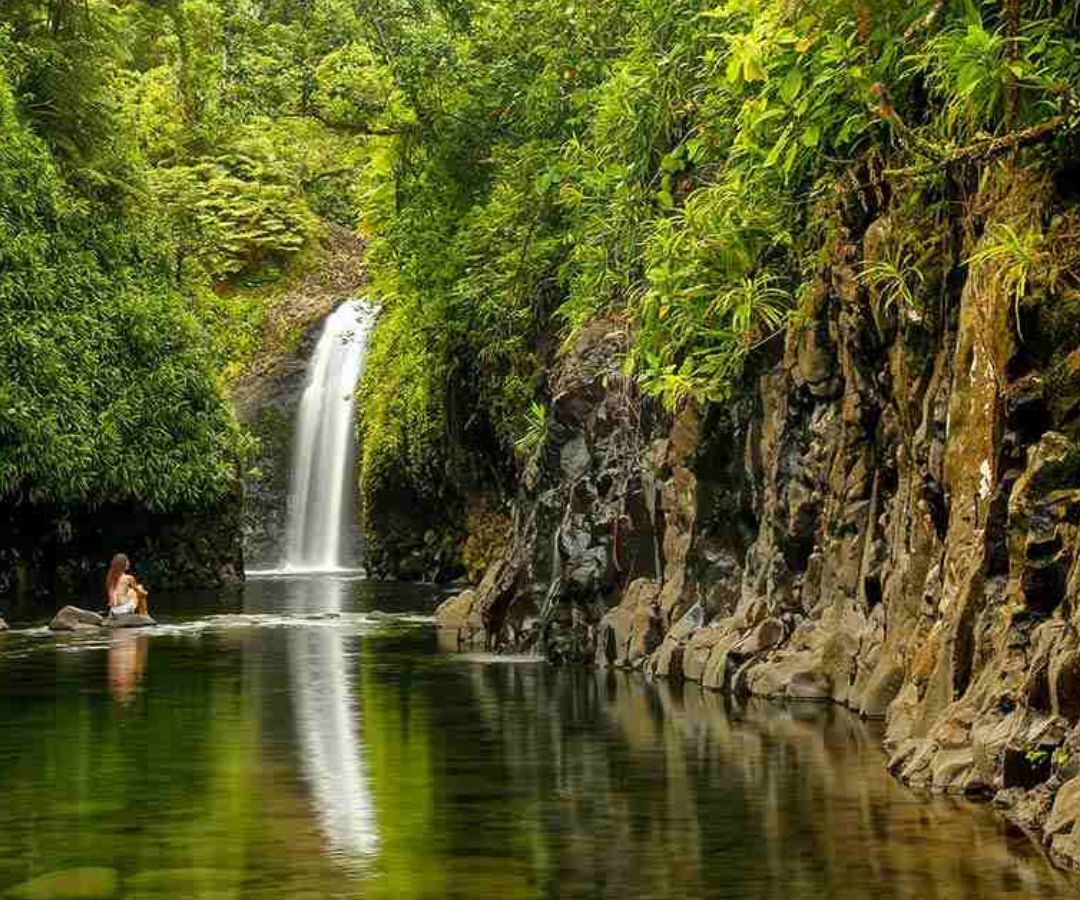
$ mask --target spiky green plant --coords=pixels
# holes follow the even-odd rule
[[[1017,334],[1023,339],[1020,321],[1020,309],[1037,274],[1050,286],[1056,279],[1052,262],[1044,249],[1044,234],[1033,227],[1019,231],[1006,223],[997,223],[990,228],[982,246],[969,257],[968,266],[993,266],[992,283],[1012,298]]]
[[[909,255],[901,253],[892,258],[865,262],[856,277],[857,282],[872,288],[871,311],[879,334],[885,334],[887,316],[896,309],[918,310],[920,306],[919,294],[925,283],[925,276]]]
[[[545,404],[535,401],[530,404],[526,420],[527,424],[525,430],[515,442],[515,450],[520,458],[524,460],[532,457],[539,448],[546,442],[548,430],[548,408]]]

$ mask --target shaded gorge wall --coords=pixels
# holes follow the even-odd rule
[[[85,507],[0,503],[0,598],[4,598],[7,613],[15,620],[48,616],[67,600],[94,609],[104,605],[103,588],[108,563],[116,552],[125,552],[134,560],[137,576],[155,589],[222,586],[238,583],[243,577],[243,550],[240,539],[241,498],[238,484],[235,491],[215,506],[157,512],[133,503]]]
[[[257,440],[257,454],[244,479],[243,539],[248,567],[254,570],[276,568],[281,562],[286,542],[289,478],[299,401],[304,389],[307,367],[321,331],[322,321],[318,320],[305,327],[295,350],[265,362],[258,371],[250,373],[240,380],[233,392],[233,404],[238,418]]]
[[[1018,303],[997,241],[1005,226],[1023,231],[1048,222],[1047,247],[1076,220],[1076,209],[1048,176],[1006,167],[955,191],[948,219],[929,212],[923,196],[862,172],[858,188],[820,214],[826,240],[793,324],[765,346],[729,403],[665,413],[620,374],[622,338],[614,322],[584,329],[549,377],[551,426],[519,484],[513,545],[477,586],[444,605],[438,616],[449,646],[542,650],[551,659],[641,670],[740,696],[836,701],[870,718],[883,718],[891,768],[906,781],[938,791],[991,797],[1017,821],[1041,835],[1058,862],[1080,861],[1080,724],[1077,602],[1080,591],[1080,434],[1077,430],[1079,320],[1069,297],[1047,287]],[[919,245],[918,289],[898,296],[864,274]]]

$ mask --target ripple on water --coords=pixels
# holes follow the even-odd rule
[[[501,654],[481,652],[463,653],[451,659],[474,663],[512,665],[532,665],[546,663],[545,657],[534,654]]]
[[[341,630],[353,634],[373,634],[391,627],[406,626],[427,626],[434,622],[434,616],[411,613],[321,611],[304,613],[220,613],[185,621],[160,621],[152,628],[133,630],[94,630],[79,632],[54,632],[43,626],[9,630],[0,643],[0,657],[11,659],[26,657],[46,647],[61,653],[75,653],[109,648],[118,637],[135,633],[153,638],[170,637],[198,637],[204,634],[246,629],[296,629],[305,628]]]
[[[78,896],[77,889],[128,900],[217,897],[249,900],[477,898],[617,897],[633,900],[778,900],[865,900],[1053,898],[1077,896],[1065,876],[1050,869],[1036,846],[1014,839],[990,809],[943,798],[919,798],[887,776],[879,726],[832,706],[741,703],[688,683],[652,682],[636,673],[542,666],[536,656],[441,655],[429,614],[436,600],[430,592],[381,582],[338,591],[321,583],[264,583],[249,587],[242,606],[231,595],[188,607],[160,602],[177,617],[150,631],[52,635],[39,628],[0,639],[0,896]],[[37,648],[29,661],[5,658],[17,646]],[[52,650],[95,647],[109,648],[74,656]]]

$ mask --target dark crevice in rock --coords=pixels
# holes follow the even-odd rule
[[[1051,746],[1040,747],[1028,750],[1013,748],[1007,748],[1004,753],[1002,779],[1004,789],[1018,787],[1028,791],[1048,780],[1052,770],[1051,758],[1055,748]]]
[[[953,699],[960,699],[969,687],[974,669],[976,647],[975,646],[975,609],[970,604],[961,615],[954,638],[953,657],[952,661],[953,673],[952,693]]]

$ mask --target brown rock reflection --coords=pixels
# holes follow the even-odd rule
[[[985,806],[954,799],[917,795],[886,775],[878,728],[833,705],[781,706],[760,702],[738,707],[694,685],[651,684],[631,673],[562,672],[554,675],[540,667],[478,664],[472,676],[477,708],[490,734],[499,735],[511,785],[535,785],[535,820],[521,827],[539,831],[550,868],[538,880],[569,894],[597,897],[907,898],[1072,896],[1077,884],[1051,868],[1035,846]]]
[[[88,868],[116,870],[122,897],[416,900],[431,898],[589,898],[593,900],[891,898],[1075,897],[1075,887],[986,807],[914,794],[885,775],[877,730],[834,706],[728,706],[716,693],[647,682],[635,675],[548,666],[534,659],[438,653],[429,628],[358,610],[350,588],[303,588],[292,580],[249,592],[246,610],[143,634],[130,632],[66,642],[33,634],[6,637],[0,667],[0,894],[46,873]],[[101,669],[107,670],[112,695],[100,690]]]

